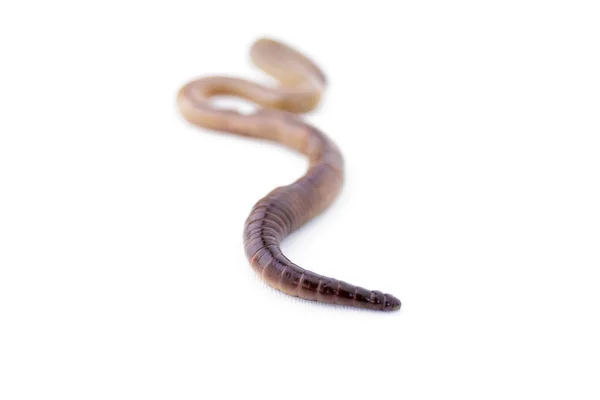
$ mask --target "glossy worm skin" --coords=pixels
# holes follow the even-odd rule
[[[179,91],[177,98],[178,106],[185,119],[200,127],[278,142],[306,155],[310,163],[307,173],[290,185],[276,188],[256,203],[245,223],[244,236],[245,251],[252,267],[269,285],[290,295],[309,300],[383,311],[398,310],[402,303],[392,295],[359,287],[303,269],[286,258],[279,247],[285,237],[321,212],[337,197],[343,182],[343,159],[336,145],[317,129],[302,121],[296,114],[307,112],[317,106],[326,83],[325,76],[313,62],[295,50],[279,42],[269,39],[259,39],[251,48],[251,58],[257,66],[280,81],[281,86],[276,88],[263,86],[241,79],[229,77],[206,77],[190,82]],[[265,107],[253,114],[245,115],[233,110],[224,110],[211,105],[210,98],[217,95],[233,95],[252,101]]]

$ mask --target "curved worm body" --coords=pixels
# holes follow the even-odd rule
[[[190,82],[179,91],[177,99],[179,108],[185,119],[194,124],[205,128],[278,142],[306,155],[310,161],[307,173],[290,185],[276,188],[255,204],[245,224],[244,235],[245,251],[252,267],[269,285],[290,295],[321,302],[385,311],[400,309],[401,303],[396,297],[377,291],[372,291],[306,270],[291,262],[281,251],[280,244],[285,237],[321,212],[337,197],[343,182],[343,159],[336,145],[317,129],[302,121],[296,114],[312,110],[318,103],[326,82],[324,75],[314,63],[300,53],[281,43],[268,39],[260,39],[251,47],[251,56],[255,64],[282,83],[279,88],[270,88],[237,78],[225,77],[207,77]],[[241,97],[266,107],[251,115],[245,115],[233,110],[222,110],[211,105],[210,98],[216,95],[232,95]]]

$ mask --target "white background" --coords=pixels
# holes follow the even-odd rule
[[[304,2],[195,0],[159,2],[5,1],[0,8],[0,399],[317,399],[334,398],[439,399],[600,399],[600,156],[600,11],[597,1],[524,1]],[[219,73],[272,82],[251,65],[246,50],[262,34],[278,38],[307,53],[321,65],[332,83],[320,109],[306,118],[336,140],[347,160],[347,182],[342,195],[330,210],[284,242],[284,251],[299,265],[355,284],[396,294],[404,303],[400,313],[377,313],[315,304],[281,295],[255,277],[244,256],[241,235],[244,220],[254,202],[275,187],[295,180],[307,167],[303,157],[275,145],[205,131],[188,125],[179,115],[174,101],[178,87],[194,77]]]

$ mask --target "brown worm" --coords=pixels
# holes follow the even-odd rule
[[[321,212],[337,197],[343,183],[343,159],[336,145],[321,132],[303,121],[296,114],[308,112],[317,106],[326,83],[326,77],[313,62],[295,50],[279,42],[269,39],[259,39],[250,49],[251,58],[257,66],[280,81],[281,86],[276,88],[263,86],[246,80],[229,77],[206,77],[190,82],[179,91],[177,99],[180,110],[186,120],[200,127],[278,142],[306,155],[310,163],[307,173],[290,185],[276,188],[255,204],[245,224],[244,235],[245,251],[252,267],[269,285],[290,295],[309,300],[384,311],[397,310],[401,305],[400,301],[394,296],[356,286],[303,269],[286,258],[280,248],[280,243],[285,237]],[[234,95],[251,101],[265,107],[252,114],[246,115],[233,110],[226,110],[215,107],[211,104],[211,97],[218,95]]]

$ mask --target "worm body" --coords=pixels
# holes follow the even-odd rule
[[[397,310],[401,305],[400,301],[392,295],[359,287],[303,269],[289,260],[280,250],[280,243],[288,235],[324,210],[337,197],[343,182],[343,159],[336,145],[317,129],[301,120],[297,114],[309,111],[317,106],[326,83],[325,76],[315,64],[302,54],[279,42],[269,39],[260,39],[252,46],[250,54],[255,64],[281,82],[281,86],[275,88],[259,85],[242,79],[229,77],[207,77],[190,82],[179,91],[177,98],[179,108],[185,119],[193,124],[210,129],[278,142],[308,156],[309,166],[306,174],[288,186],[278,187],[256,203],[246,221],[244,231],[245,252],[253,269],[271,286],[290,295],[316,301],[384,311]],[[254,114],[245,115],[233,110],[222,110],[211,105],[210,98],[217,95],[235,95],[254,102],[264,107]]]

